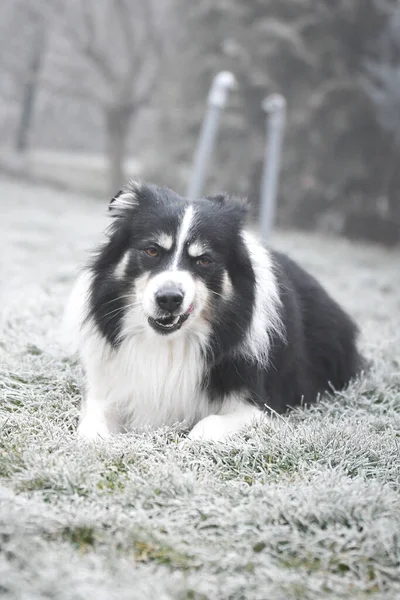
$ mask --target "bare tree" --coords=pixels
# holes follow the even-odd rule
[[[33,41],[28,63],[28,70],[21,97],[21,109],[19,121],[16,134],[16,148],[17,152],[22,153],[26,151],[28,146],[28,140],[32,125],[34,113],[36,96],[38,90],[41,67],[45,51],[46,37],[46,21],[39,15],[37,15],[36,22],[34,18],[34,34]]]
[[[163,58],[163,50],[162,37],[157,22],[160,18],[159,7],[155,10],[155,0],[84,0],[76,0],[64,3],[59,21],[71,51],[76,53],[87,68],[74,77],[74,85],[68,84],[68,92],[91,98],[99,107],[103,115],[105,128],[106,146],[110,167],[110,186],[113,193],[120,187],[124,179],[123,166],[128,135],[132,124],[142,108],[149,103],[156,86]],[[76,73],[77,60],[71,62]]]
[[[25,0],[6,0],[2,5],[0,11],[0,20],[1,24],[0,33],[0,68],[2,85],[0,93],[4,104],[8,110],[4,117],[5,122],[10,120],[10,116],[14,113],[14,146],[18,152],[24,152],[27,148],[31,131],[42,62],[45,49],[46,30],[47,22],[40,13]]]

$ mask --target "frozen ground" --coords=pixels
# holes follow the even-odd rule
[[[297,598],[400,598],[400,254],[325,238],[284,233],[276,236],[275,244],[288,251],[322,280],[337,299],[357,318],[363,330],[363,348],[375,364],[374,371],[337,399],[322,401],[314,410],[296,412],[261,431],[249,431],[234,442],[221,446],[198,445],[183,449],[177,446],[181,432],[167,429],[151,435],[120,435],[108,444],[89,449],[79,445],[74,436],[80,397],[80,374],[75,364],[64,354],[56,338],[63,305],[76,268],[104,224],[105,206],[88,199],[2,180],[0,184],[0,301],[1,319],[0,362],[0,597],[9,599],[156,600],[173,599],[214,600],[237,599],[282,600]]]

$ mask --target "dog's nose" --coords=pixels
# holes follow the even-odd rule
[[[183,301],[183,294],[180,290],[174,289],[160,290],[156,295],[156,301],[159,307],[164,310],[172,313],[180,307]]]

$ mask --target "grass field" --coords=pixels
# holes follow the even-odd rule
[[[361,343],[366,355],[374,361],[373,370],[340,396],[325,400],[311,410],[299,410],[261,430],[249,430],[230,444],[178,446],[183,433],[173,428],[150,434],[116,436],[112,441],[90,447],[78,442],[74,436],[80,399],[81,374],[75,362],[63,350],[58,337],[63,306],[77,267],[105,224],[105,203],[2,180],[0,231],[0,328],[0,597],[9,599],[156,600],[211,600],[240,599],[269,600],[339,598],[400,598],[400,252],[360,246],[326,237],[288,233],[277,233],[273,244],[289,252],[318,277],[358,321],[363,331]]]

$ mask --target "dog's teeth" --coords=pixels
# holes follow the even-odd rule
[[[172,328],[180,322],[181,316],[176,316],[174,317],[170,316],[172,317],[167,317],[156,319],[155,321],[161,326],[165,329],[170,328]]]

